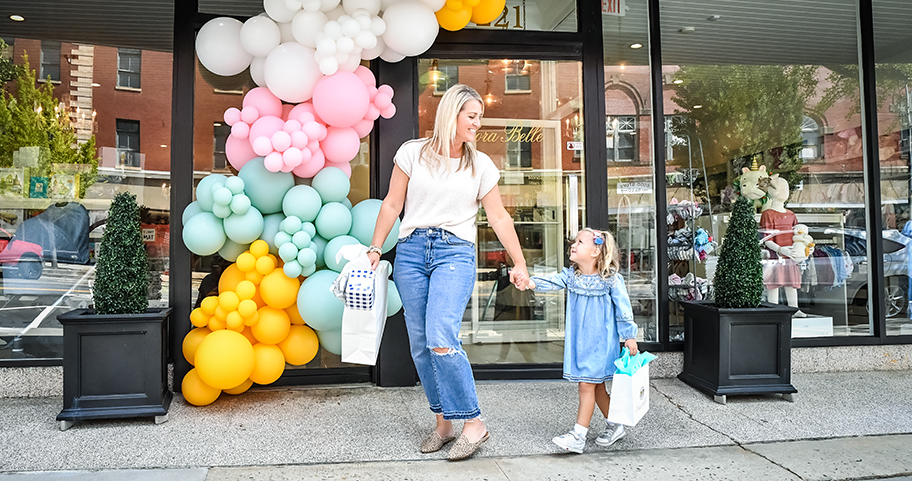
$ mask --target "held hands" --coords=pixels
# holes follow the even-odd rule
[[[517,266],[510,270],[510,280],[518,290],[523,291],[527,289],[535,289],[535,284],[529,277],[527,270],[524,266]]]
[[[630,355],[631,356],[635,356],[638,352],[638,346],[636,340],[631,338],[632,339],[627,339],[624,344],[624,346],[628,348]]]

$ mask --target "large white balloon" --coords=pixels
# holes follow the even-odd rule
[[[264,75],[265,81],[270,91],[279,98],[287,102],[294,103],[304,102],[312,97],[314,87],[323,75],[314,59],[314,50],[295,42],[282,43],[270,53],[265,62]]]
[[[446,0],[419,0],[428,6],[435,12],[443,8],[446,3]]]
[[[281,36],[281,43],[294,42],[295,40],[292,27],[292,22],[282,22],[277,24],[280,30]]]
[[[339,19],[342,15],[346,15],[344,9],[341,4],[336,6],[327,10],[322,8],[321,7],[321,11],[325,12],[328,19],[331,20],[335,20]]]
[[[266,57],[269,53],[273,49],[281,43],[281,34],[279,28],[273,20],[266,16],[256,16],[248,19],[243,25],[240,31],[240,40],[245,50],[252,55],[256,57]]]
[[[377,42],[374,48],[368,49],[363,49],[360,57],[364,60],[372,60],[378,57],[386,50],[386,46],[383,41],[382,37],[376,37]]]
[[[202,27],[197,35],[196,44],[196,50],[198,58],[205,68],[217,75],[224,76],[232,76],[243,72],[249,65],[253,56],[245,50],[242,44],[240,32],[243,25],[240,21],[227,17],[219,17],[209,21]]]
[[[320,10],[324,12],[328,12],[340,6],[340,0],[320,0],[321,5],[320,6]]]
[[[391,63],[395,63],[400,61],[404,59],[406,56],[393,50],[388,46],[386,46],[385,50],[380,54],[380,58],[387,62]]]
[[[266,87],[264,72],[265,70],[265,57],[256,57],[251,61],[250,70],[250,74],[252,79],[258,86],[262,87]]]
[[[316,48],[316,35],[322,32],[328,20],[325,14],[319,11],[311,12],[302,10],[296,14],[291,24],[294,37],[297,42],[311,48]]]
[[[263,5],[266,12],[271,18],[277,22],[291,22],[297,12],[298,11],[290,9],[284,0],[263,0]]]
[[[435,40],[439,30],[439,24],[433,11],[426,4],[412,0],[406,0],[390,5],[384,13],[382,18],[386,24],[386,30],[383,36],[384,41],[389,48],[398,53],[407,56],[417,56],[429,49]]]
[[[381,8],[381,0],[343,0],[342,4],[345,12],[351,15],[357,10],[362,9],[367,11],[372,15],[378,15]]]

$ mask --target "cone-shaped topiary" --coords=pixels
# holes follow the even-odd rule
[[[722,308],[755,308],[759,306],[764,288],[761,259],[761,248],[759,243],[758,230],[753,202],[744,196],[739,196],[733,206],[731,219],[721,251],[713,284],[715,292],[715,304]]]
[[[148,264],[146,252],[142,237],[139,208],[134,194],[123,192],[116,195],[111,204],[100,248],[93,294],[96,314],[132,314],[145,313],[148,306]]]

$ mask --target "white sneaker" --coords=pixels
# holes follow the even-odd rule
[[[610,446],[625,436],[626,432],[624,426],[620,424],[612,424],[608,423],[606,428],[602,433],[595,441],[597,445],[604,447]]]
[[[572,430],[569,433],[555,437],[552,440],[555,444],[569,451],[576,453],[583,453],[585,447],[586,441],[585,437],[580,436],[579,434]]]

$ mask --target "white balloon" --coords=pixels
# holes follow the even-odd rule
[[[354,52],[350,54],[345,62],[339,64],[338,70],[343,71],[350,72],[354,72],[361,63],[361,59],[360,52]]]
[[[303,0],[302,3],[302,8],[306,11],[311,12],[315,12],[320,11],[321,1],[319,0]]]
[[[351,38],[347,37],[342,37],[336,42],[336,46],[337,52],[348,54],[352,52],[355,47],[355,43]]]
[[[338,52],[333,56],[339,64],[341,64],[347,61],[349,57],[349,54],[340,52]]]
[[[325,36],[319,40],[316,45],[316,52],[323,56],[331,56],[335,54],[337,46],[335,42],[330,38]]]
[[[330,20],[336,20],[346,13],[341,5],[338,5],[333,8],[327,10],[321,9],[321,11],[324,11]]]
[[[406,56],[393,50],[387,45],[384,51],[380,54],[380,58],[390,63],[395,63],[400,61],[404,59]]]
[[[383,36],[386,44],[393,50],[405,56],[417,56],[429,49],[435,40],[439,30],[439,24],[433,11],[426,5],[414,0],[405,0],[391,5],[384,13],[382,18],[386,24],[386,31]]]
[[[324,27],[323,31],[325,35],[335,41],[339,40],[343,35],[342,28],[339,22],[333,20],[329,20]]]
[[[373,15],[378,15],[381,8],[381,0],[344,0],[342,4],[346,12],[350,14],[359,9],[362,9],[367,11]]]
[[[419,0],[423,3],[430,7],[432,11],[436,12],[442,8],[446,4],[446,0]]]
[[[243,25],[240,31],[240,40],[245,50],[253,56],[264,57],[273,49],[281,43],[281,33],[279,28],[273,20],[267,16],[256,16],[248,19]]]
[[[297,11],[291,9],[286,5],[285,0],[263,0],[263,5],[266,12],[271,18],[277,22],[291,22]]]
[[[232,76],[243,72],[249,65],[253,56],[245,50],[241,42],[240,34],[243,24],[238,20],[227,17],[219,17],[209,21],[200,29],[196,39],[196,50],[198,58],[205,68],[214,73],[221,76]]]
[[[328,20],[323,12],[317,11],[313,12],[307,11],[302,11],[297,13],[291,25],[294,37],[297,42],[312,48],[316,47],[317,42],[316,35],[323,31],[324,27]]]
[[[250,65],[250,73],[251,77],[256,84],[261,87],[265,87],[266,86],[264,73],[265,69],[265,63],[266,57],[254,57]]]
[[[285,5],[289,10],[293,10],[296,11],[301,9],[302,7],[302,1],[300,0],[285,0]]]
[[[381,11],[385,11],[389,6],[401,0],[381,0]]]
[[[292,23],[290,22],[283,22],[281,23],[276,23],[279,28],[281,36],[281,43],[296,42],[293,34]]]
[[[354,39],[361,31],[361,25],[359,21],[353,18],[349,17],[348,19],[341,23],[343,33],[346,37]]]
[[[376,45],[370,49],[363,49],[360,57],[364,60],[372,60],[380,56],[385,50],[386,46],[381,37],[375,37],[376,41]]]
[[[322,59],[320,63],[320,71],[325,75],[332,75],[336,73],[338,69],[338,64],[337,60],[333,57],[327,57],[329,58]]]
[[[341,9],[340,0],[321,0],[321,5],[320,10],[324,12],[328,12],[332,10],[337,8]]]
[[[314,87],[323,75],[314,59],[314,50],[295,42],[282,43],[270,53],[265,62],[264,77],[269,90],[280,99],[290,103],[300,103],[312,98]]]
[[[386,24],[381,17],[373,17],[371,20],[371,24],[370,29],[373,34],[378,37],[384,34],[386,30]]]
[[[354,17],[358,22],[362,30],[370,30],[372,21],[371,23],[372,16],[367,14],[361,15],[363,14],[356,14]]]
[[[355,39],[355,44],[363,49],[370,49],[376,46],[377,41],[377,37],[373,33],[369,31],[362,31]]]

